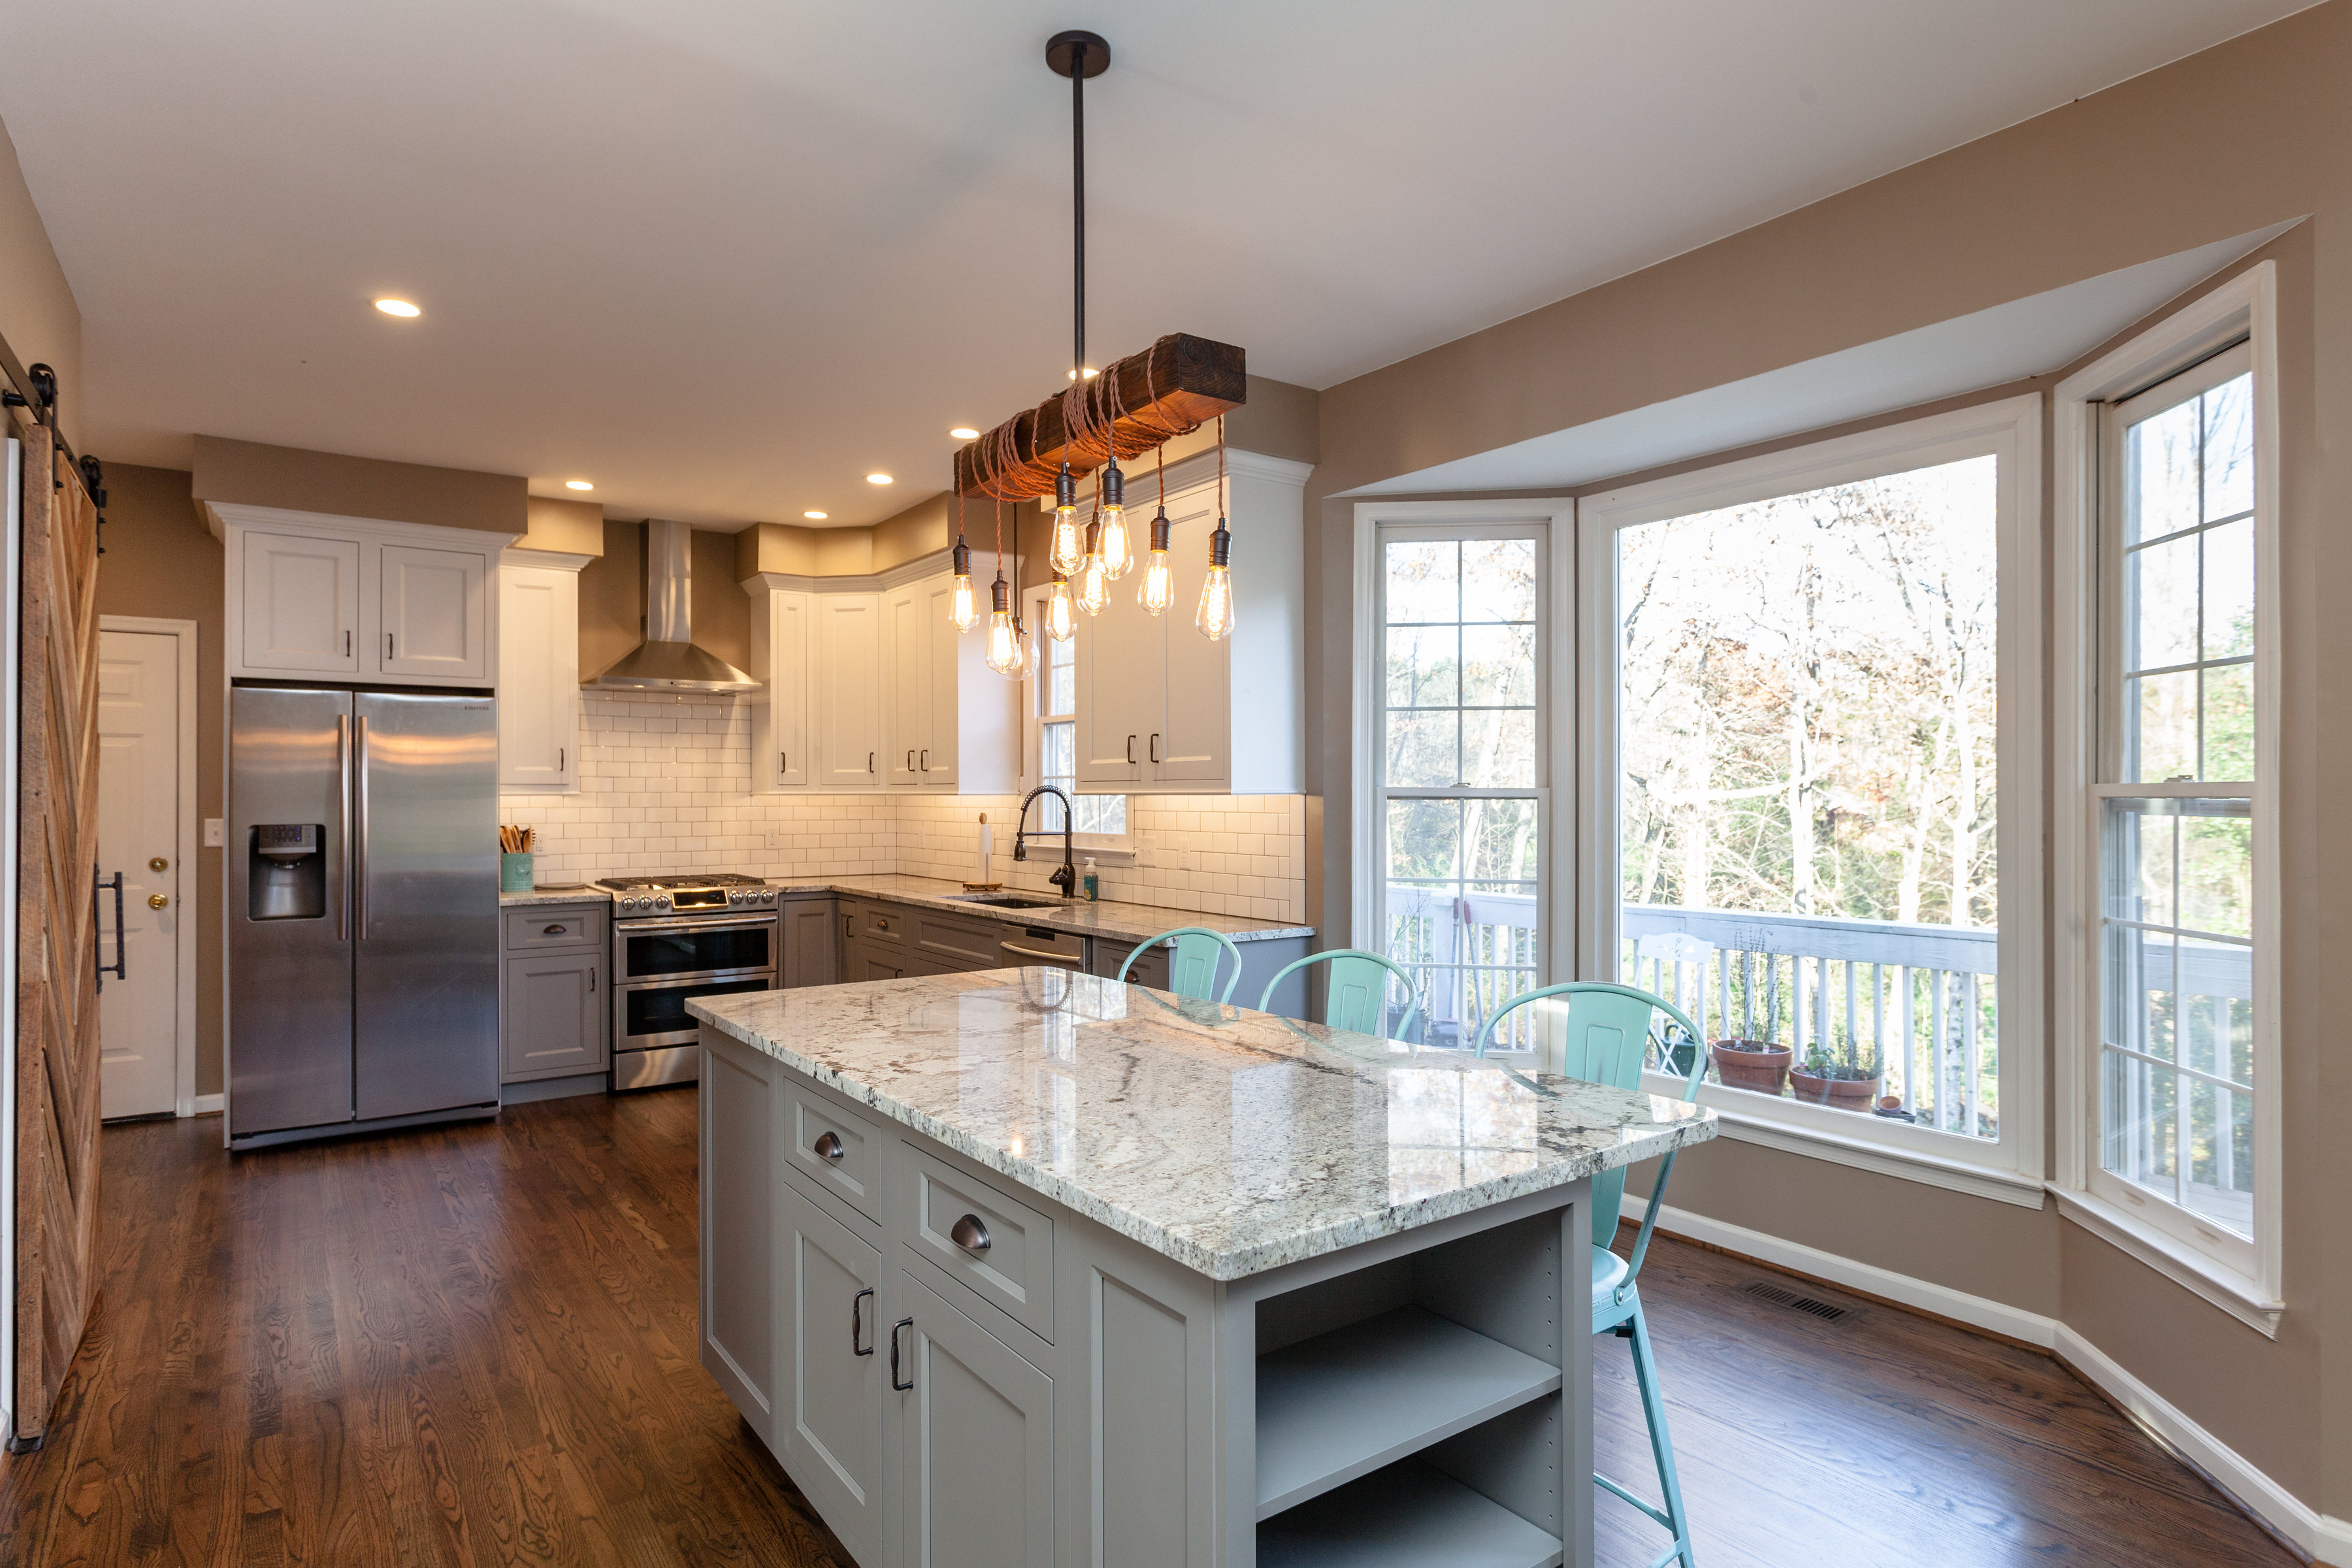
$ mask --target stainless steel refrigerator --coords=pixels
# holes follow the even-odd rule
[[[494,1113],[498,1108],[498,858],[495,709],[490,696],[238,686],[230,692],[227,1113],[230,1145],[251,1146],[427,1120]]]

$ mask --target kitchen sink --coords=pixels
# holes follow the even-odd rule
[[[995,908],[1014,909],[1032,909],[1058,907],[1062,900],[1034,899],[1017,895],[999,894],[949,895],[950,901],[969,902]]]

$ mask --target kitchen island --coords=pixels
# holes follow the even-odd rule
[[[1713,1114],[1691,1106],[1042,967],[701,999],[701,1361],[863,1567],[1454,1563],[1521,1568],[1591,1562],[1590,1177],[1713,1136]]]

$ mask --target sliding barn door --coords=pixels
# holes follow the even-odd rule
[[[19,766],[16,1078],[15,1428],[19,1445],[44,1435],[64,1376],[79,1345],[95,1294],[100,1053],[96,986],[96,509],[46,428],[16,422],[23,443]]]

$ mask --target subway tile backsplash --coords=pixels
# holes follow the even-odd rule
[[[975,879],[978,819],[984,812],[996,831],[995,877],[1013,888],[1045,891],[1060,847],[1040,846],[1025,864],[1009,858],[1017,797],[872,794],[755,795],[750,792],[750,704],[738,698],[583,692],[579,795],[515,795],[501,799],[500,821],[536,828],[537,880],[558,883],[625,873],[739,870],[759,875],[825,877],[902,873],[962,880]],[[1103,898],[1209,913],[1296,922],[1305,921],[1305,802],[1303,796],[1130,796],[1129,836],[1141,852],[1135,866],[1098,865]]]

